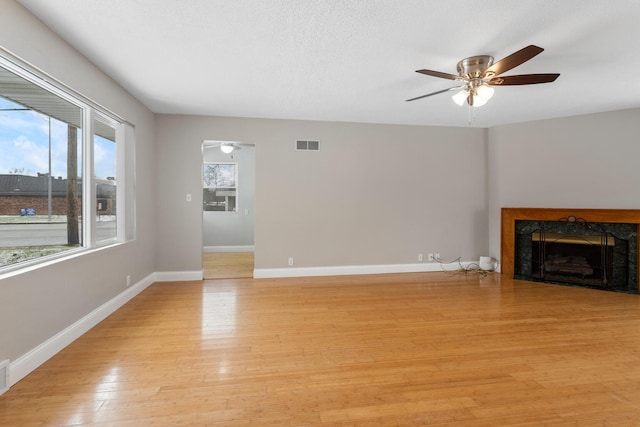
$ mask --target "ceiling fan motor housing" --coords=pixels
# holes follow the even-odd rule
[[[457,70],[460,76],[466,78],[477,78],[481,76],[486,69],[492,66],[494,62],[494,57],[487,55],[481,55],[477,56],[473,56],[462,60],[457,64]]]

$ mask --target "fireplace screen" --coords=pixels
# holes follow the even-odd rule
[[[634,228],[624,224],[590,223],[572,217],[556,221],[516,221],[516,242],[515,277],[523,279],[624,291],[638,288],[630,276],[631,270],[635,270],[636,264],[630,265],[630,260],[634,259],[630,251],[629,237],[637,238]]]
[[[599,235],[548,232],[541,230],[532,233],[532,274],[535,278],[605,287],[613,280],[613,262],[616,239],[612,234],[604,232]],[[623,250],[626,260],[626,241],[618,240],[618,250]]]

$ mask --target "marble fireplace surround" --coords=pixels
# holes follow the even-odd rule
[[[632,209],[582,209],[560,208],[501,208],[501,255],[500,262],[502,274],[513,277],[515,269],[515,221],[520,220],[555,221],[561,218],[567,218],[572,216],[583,219],[588,222],[616,223],[635,224],[640,236],[640,210]],[[636,247],[636,251],[638,258],[636,265],[640,265],[640,247]],[[640,279],[640,269],[638,269],[638,275]],[[638,239],[638,246],[640,246],[640,239]],[[640,284],[640,280],[635,282]]]

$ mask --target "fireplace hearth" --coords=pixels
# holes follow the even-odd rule
[[[502,208],[501,272],[518,279],[639,294],[639,278],[638,265],[640,261],[638,234],[640,227],[640,210],[567,209],[513,208]]]

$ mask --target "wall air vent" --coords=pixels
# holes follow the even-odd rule
[[[317,140],[297,140],[296,143],[296,150],[299,151],[318,151],[319,149],[319,141]]]

